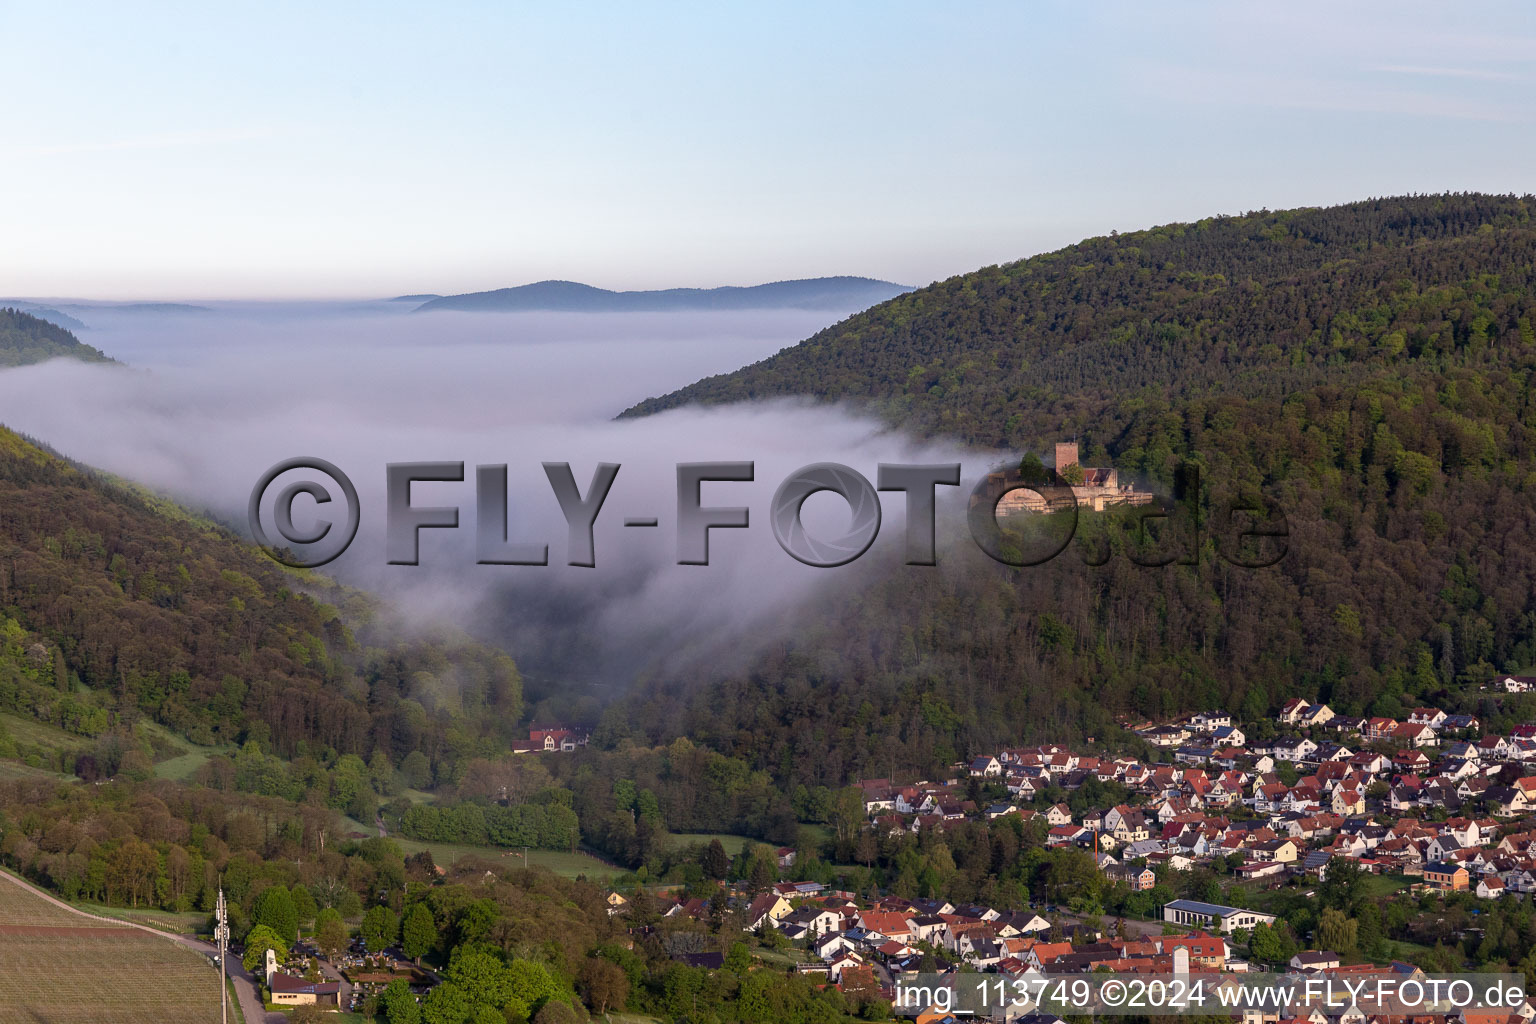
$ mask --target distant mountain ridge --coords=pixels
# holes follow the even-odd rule
[[[175,314],[205,314],[215,312],[210,307],[186,303],[149,301],[120,303],[100,302],[60,303],[61,308],[72,311],[88,313],[95,312],[166,315]]]
[[[448,310],[495,312],[538,311],[587,312],[665,312],[670,311],[772,309],[851,310],[864,308],[914,290],[907,286],[861,277],[841,276],[785,281],[752,286],[728,286],[713,288],[681,288],[641,291],[614,291],[576,282],[551,280],[515,287],[434,298],[423,303],[415,312]]]

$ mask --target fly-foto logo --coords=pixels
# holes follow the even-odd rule
[[[1218,558],[1250,569],[1275,565],[1287,552],[1289,529],[1283,512],[1270,498],[1255,494],[1205,507],[1198,466],[1178,469],[1172,502],[1110,510],[1124,538],[1119,544],[1103,533],[1079,535],[1085,514],[1075,485],[1048,470],[1038,479],[1010,480],[999,488],[996,474],[982,476],[972,490],[967,508],[968,531],[981,550],[997,561],[1019,567],[1039,565],[1058,557],[1074,542],[1085,564],[1103,565],[1119,546],[1136,565],[1197,565],[1206,538],[1213,540]],[[905,502],[905,563],[916,566],[936,566],[938,488],[961,485],[961,464],[878,464],[875,484],[853,467],[824,461],[800,468],[778,484],[769,507],[770,528],[782,549],[800,563],[831,568],[858,560],[876,540],[882,524],[881,492],[900,492]],[[345,472],[325,459],[302,457],[280,461],[260,477],[249,496],[248,515],[252,535],[273,559],[294,567],[319,567],[339,557],[354,541],[363,514],[357,489]],[[678,565],[709,565],[711,530],[751,528],[750,508],[743,505],[704,505],[703,484],[754,485],[757,470],[752,460],[677,463],[674,517]],[[421,530],[460,528],[460,506],[413,504],[412,484],[465,482],[463,461],[389,463],[385,467],[385,556],[391,565],[419,565]],[[507,464],[475,466],[474,488],[476,564],[541,567],[549,564],[549,541],[514,540],[510,521]],[[567,525],[566,565],[596,566],[595,526],[621,468],[619,463],[598,463],[583,493],[568,462],[544,462],[542,468]],[[848,524],[842,532],[820,536],[807,528],[802,514],[807,498],[825,492],[839,496],[849,508]],[[304,529],[295,524],[294,506],[303,497],[314,503],[316,524]],[[1031,498],[1022,507],[1039,511],[1005,514],[998,509],[1005,498],[1023,491]],[[657,528],[662,517],[651,511],[623,518],[626,528]],[[273,540],[262,522],[265,509],[281,542]],[[329,482],[293,478],[300,473],[325,476]],[[341,515],[325,518],[340,496]]]

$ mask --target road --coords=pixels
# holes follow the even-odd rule
[[[329,980],[339,982],[338,1005],[343,1009],[350,1008],[353,985],[327,960],[316,956],[316,961],[323,976]]]
[[[137,929],[183,946],[206,956],[211,956],[217,952],[215,945],[189,935],[174,934],[141,924],[87,913],[6,871],[0,871],[1,877],[51,904],[84,918]],[[286,1024],[289,1016],[277,1011],[266,1011],[259,997],[254,977],[236,960],[230,959],[229,972],[246,1024]]]
[[[243,967],[240,961],[231,956],[228,966],[228,971],[240,1005],[241,1012],[246,1024],[286,1024],[288,1016],[280,1011],[267,1011],[261,1002],[255,977]],[[191,936],[170,934],[147,929],[211,957],[218,951],[213,944]]]

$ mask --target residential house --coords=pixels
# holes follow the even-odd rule
[[[1430,862],[1423,866],[1423,876],[1426,884],[1435,889],[1442,891],[1462,891],[1469,888],[1470,876],[1466,868],[1460,865],[1441,862]]]
[[[1003,770],[1001,764],[996,757],[985,756],[974,759],[970,765],[969,774],[974,777],[995,777],[1001,775]]]
[[[1414,747],[1432,746],[1438,744],[1438,736],[1434,729],[1427,725],[1410,722],[1399,725],[1391,731],[1389,738],[1391,742],[1402,743]]]
[[[1337,970],[1341,965],[1340,955],[1332,951],[1313,950],[1299,952],[1290,959],[1289,965],[1292,970],[1311,973],[1317,971]]]
[[[758,895],[749,906],[746,916],[747,928],[752,931],[759,931],[763,926],[777,927],[779,922],[791,913],[794,909],[787,899],[775,891]]]
[[[1497,875],[1486,875],[1478,880],[1475,892],[1478,897],[1484,899],[1497,899],[1505,894],[1506,888],[1505,882]]]
[[[1212,730],[1212,737],[1215,746],[1233,748],[1245,746],[1246,740],[1246,734],[1239,728],[1232,726],[1222,726]]]
[[[1408,722],[1412,724],[1422,724],[1438,731],[1449,716],[1444,711],[1433,708],[1416,708],[1409,715]]]

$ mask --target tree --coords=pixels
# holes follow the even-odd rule
[[[866,815],[863,792],[860,788],[853,786],[842,788],[835,796],[831,812],[831,822],[834,826],[835,842],[840,850],[850,849],[857,833],[866,820]]]
[[[1349,918],[1341,911],[1330,907],[1323,911],[1317,927],[1318,946],[1345,955],[1355,950],[1357,939],[1358,922]]]
[[[553,998],[559,990],[556,981],[542,964],[529,960],[517,959],[508,964],[507,971],[510,981],[510,995],[507,1008],[526,1017],[538,1007]]]
[[[339,913],[333,908],[327,908],[318,914],[316,922],[316,947],[328,959],[333,959],[347,948],[348,930]]]
[[[368,771],[371,784],[375,792],[382,797],[392,795],[394,786],[395,772],[390,762],[387,754],[382,747],[376,747],[368,763]]]
[[[746,944],[738,941],[732,944],[725,958],[724,966],[739,977],[745,975],[750,968],[752,959]]]
[[[1253,927],[1249,942],[1250,955],[1256,960],[1268,963],[1275,963],[1287,958],[1283,954],[1283,944],[1275,929],[1266,923],[1261,922]]]
[[[370,952],[382,951],[397,940],[400,928],[400,919],[388,906],[377,906],[369,909],[364,915],[359,930],[359,934]]]
[[[772,849],[759,845],[752,850],[750,864],[746,874],[749,882],[749,887],[754,891],[761,891],[771,886],[777,878],[777,869]]]
[[[1365,880],[1357,861],[1349,857],[1335,856],[1329,860],[1326,866],[1323,881],[1318,890],[1319,901],[1323,906],[1335,908],[1349,914],[1364,893]]]
[[[406,912],[402,924],[402,948],[406,956],[419,963],[421,957],[435,948],[439,939],[439,932],[431,911],[423,903],[416,903]]]
[[[491,1004],[498,1008],[507,1005],[512,996],[512,977],[505,964],[483,948],[471,945],[462,945],[455,948],[446,976],[449,981],[472,993],[477,1001]]]
[[[579,1024],[579,1018],[570,1005],[557,1001],[550,1001],[536,1013],[532,1019],[532,1024]]]
[[[464,906],[453,919],[453,934],[449,945],[456,946],[466,943],[481,941],[487,937],[496,921],[498,913],[498,907],[495,901],[487,898],[475,900]]]
[[[409,788],[422,789],[431,783],[431,765],[426,756],[420,750],[413,750],[406,755],[401,764],[400,771]]]
[[[454,982],[444,982],[431,990],[422,1006],[422,1017],[425,1024],[465,1024],[474,1006],[474,1002],[469,992]]]
[[[859,1004],[880,1000],[881,991],[873,965],[862,965],[855,967],[849,967],[844,970],[840,987],[847,998]]]
[[[270,928],[290,946],[296,941],[298,934],[298,915],[290,894],[285,886],[277,885],[263,890],[257,897],[252,907],[251,919],[254,925],[264,925]]]
[[[327,1019],[327,1012],[322,1010],[316,1004],[296,1006],[289,1016],[289,1024],[323,1024]]]
[[[712,879],[724,879],[729,871],[729,859],[720,840],[715,837],[704,850],[700,860],[700,865],[705,877]]]
[[[269,926],[260,924],[253,927],[245,938],[246,948],[241,961],[246,970],[256,973],[260,971],[265,962],[266,953],[268,949],[274,950],[280,960],[288,954],[289,944]]]
[[[315,920],[319,908],[314,898],[305,886],[300,884],[293,886],[290,890],[290,896],[293,902],[297,917],[297,921],[300,927]]]
[[[379,1003],[387,1024],[421,1024],[421,1009],[410,990],[408,982],[397,978],[389,983],[379,998]]]
[[[106,884],[110,898],[120,902],[126,901],[136,908],[141,901],[148,901],[154,893],[155,880],[159,872],[159,857],[153,847],[137,838],[128,837],[107,857]]]
[[[578,990],[590,1009],[597,1014],[604,1014],[611,1010],[623,1010],[629,994],[629,979],[624,970],[616,964],[604,959],[592,957],[585,960],[578,971],[576,982]]]

